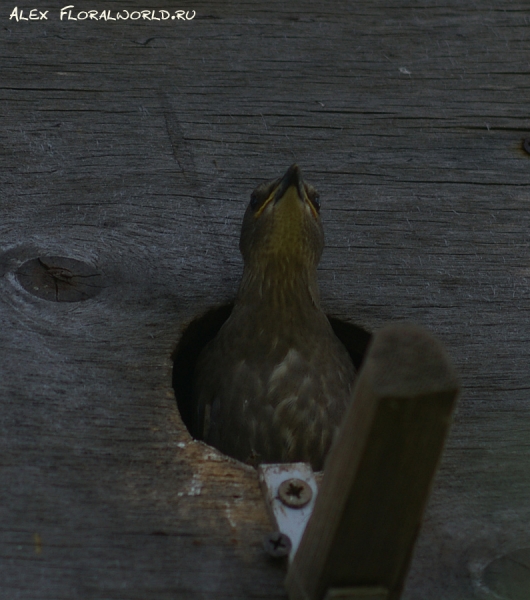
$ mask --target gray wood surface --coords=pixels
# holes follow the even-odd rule
[[[408,319],[426,326],[445,343],[461,376],[463,392],[404,591],[404,600],[492,598],[491,590],[508,590],[511,561],[502,556],[530,547],[529,266],[530,157],[522,151],[522,139],[530,134],[529,66],[530,8],[526,2],[343,2],[197,2],[184,8],[197,11],[194,21],[60,22],[58,8],[50,9],[47,21],[17,22],[8,18],[15,4],[0,3],[0,330],[1,334],[0,417],[0,588],[7,599],[284,598],[284,565],[273,564],[261,551],[261,537],[270,527],[254,472],[191,440],[179,416],[171,384],[173,354],[184,327],[198,315],[233,298],[242,266],[237,247],[240,222],[254,184],[281,175],[294,160],[320,192],[327,245],[320,268],[322,305],[333,316],[372,331],[388,321]],[[20,265],[39,256],[62,256],[85,262],[103,273],[106,289],[85,302],[53,302],[29,294],[14,276]],[[164,2],[97,2],[78,9],[166,8]],[[521,592],[505,591],[505,598],[529,598]],[[520,591],[529,571],[519,567]]]

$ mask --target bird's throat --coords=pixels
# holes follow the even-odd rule
[[[286,257],[283,261],[279,259],[259,266],[245,266],[236,304],[252,305],[258,311],[266,310],[279,314],[299,314],[320,309],[317,275],[315,268]]]

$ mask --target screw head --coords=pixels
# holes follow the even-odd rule
[[[282,503],[291,508],[301,508],[307,505],[311,500],[313,496],[312,490],[308,483],[300,479],[294,478],[290,478],[281,483],[278,489],[278,496]]]
[[[288,555],[292,547],[292,544],[290,538],[282,532],[277,531],[267,534],[263,539],[263,546],[266,552],[271,556],[275,558],[283,557]]]

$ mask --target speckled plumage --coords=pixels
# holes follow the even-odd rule
[[[323,234],[319,213],[318,197],[314,189],[303,181],[297,166],[293,165],[282,178],[259,187],[253,193],[243,221],[240,244],[245,266],[240,288],[232,313],[215,338],[204,349],[197,364],[194,384],[196,407],[194,434],[227,454],[247,463],[307,461],[320,470],[349,399],[355,372],[349,355],[334,334],[327,318],[320,308],[316,270],[323,248]]]

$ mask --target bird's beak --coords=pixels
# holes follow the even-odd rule
[[[301,201],[304,197],[303,190],[303,181],[300,170],[297,164],[293,164],[287,171],[281,180],[274,197],[274,204],[278,203],[283,198],[294,193],[298,196]]]

